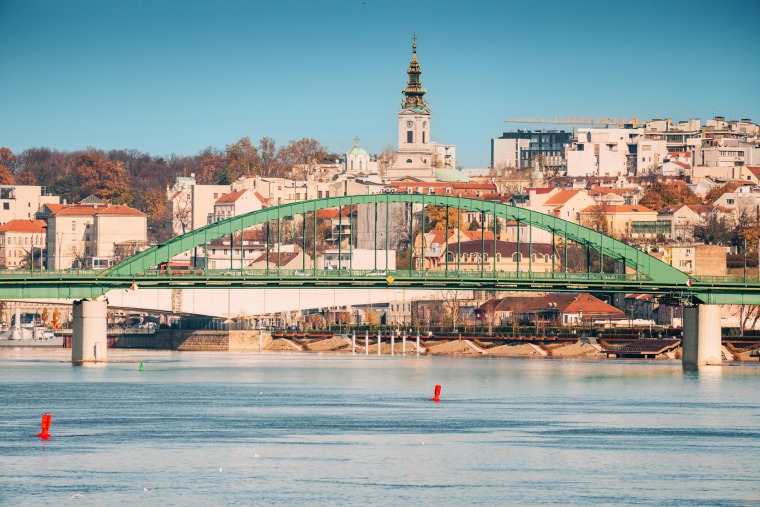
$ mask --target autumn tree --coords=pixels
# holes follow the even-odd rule
[[[664,207],[672,205],[683,204],[687,205],[700,204],[701,202],[694,192],[681,180],[673,181],[657,181],[653,183],[645,189],[642,197],[639,201],[639,204],[654,210],[658,210]]]
[[[0,184],[7,185],[15,184],[15,178],[10,167],[16,159],[16,157],[9,148],[3,147],[0,150]]]
[[[230,182],[235,181],[241,177],[256,175],[259,168],[260,162],[259,152],[257,148],[251,144],[250,138],[244,137],[232,144],[225,146],[225,152],[227,160],[227,165],[225,173],[226,179]]]
[[[447,221],[447,208],[444,206],[434,206],[430,205],[426,207],[426,231],[435,230],[445,230],[448,224],[448,230],[456,229],[459,224],[464,222],[461,218],[461,210],[450,207],[448,209],[448,222]]]
[[[303,180],[314,174],[317,170],[320,163],[325,162],[328,154],[327,149],[316,140],[308,138],[292,141],[280,150],[279,157],[287,170],[291,172],[291,176],[295,179]]]
[[[199,184],[217,184],[223,181],[227,164],[227,160],[225,156],[221,154],[217,151],[211,148],[207,148],[199,154],[200,159],[196,171],[196,182]]]
[[[258,152],[259,154],[260,166],[259,175],[262,177],[280,177],[284,176],[285,172],[284,166],[278,152],[274,139],[268,137],[264,137],[259,142]]]
[[[126,178],[124,167],[121,162],[112,162],[105,159],[97,152],[83,152],[79,157],[78,163],[74,170],[80,198],[90,195],[95,195],[112,204],[130,204],[132,200],[129,183]]]
[[[708,191],[704,198],[704,202],[708,204],[712,204],[725,193],[733,192],[740,186],[738,182],[729,182],[719,186],[714,187]]]

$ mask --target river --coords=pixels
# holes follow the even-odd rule
[[[69,350],[5,349],[0,350],[0,499],[1,505],[236,505],[524,505],[557,504],[760,505],[760,363],[684,372],[679,361],[642,361],[252,354],[109,350],[109,364],[72,367]],[[51,440],[36,438],[42,413],[52,413]],[[441,403],[430,402],[435,384],[442,385]]]

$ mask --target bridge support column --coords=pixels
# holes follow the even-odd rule
[[[721,318],[719,305],[699,305],[684,308],[684,323],[683,327],[684,333],[682,357],[682,363],[684,367],[690,367],[722,364],[721,340]]]
[[[107,362],[107,302],[97,300],[83,300],[74,302],[73,307],[72,354],[72,362],[78,364],[85,362]]]

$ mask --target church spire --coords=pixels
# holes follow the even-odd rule
[[[421,69],[417,60],[416,47],[417,34],[412,37],[413,43],[412,47],[413,51],[412,58],[407,72],[409,77],[406,88],[403,91],[405,98],[402,104],[402,109],[423,109],[427,108],[427,103],[423,96],[427,92],[421,85],[420,79]]]

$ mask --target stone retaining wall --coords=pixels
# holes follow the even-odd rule
[[[260,331],[256,330],[231,331],[209,330],[191,330],[159,329],[152,335],[124,335],[115,339],[112,346],[116,348],[141,348],[188,351],[251,351],[258,352],[260,345]],[[263,349],[272,341],[271,334],[265,332],[261,337],[261,344]]]

